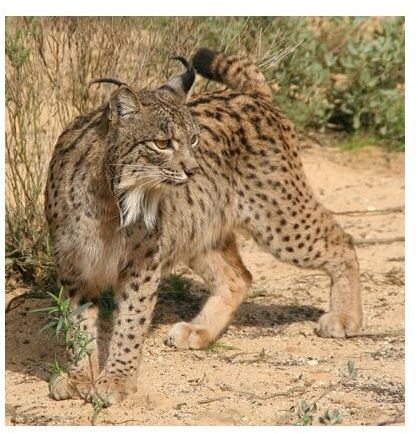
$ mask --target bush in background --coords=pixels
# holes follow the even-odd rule
[[[281,88],[276,95],[277,102],[287,111],[300,127],[331,128],[351,133],[356,132],[370,133],[380,138],[383,145],[393,149],[404,149],[404,19],[400,17],[392,18],[349,18],[340,17],[324,19],[292,18],[288,19],[280,18],[279,24],[292,43],[303,41],[295,51],[284,59],[271,73],[271,79]]]

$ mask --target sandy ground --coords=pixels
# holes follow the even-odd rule
[[[320,272],[300,270],[292,266],[279,263],[270,255],[261,251],[251,240],[240,238],[242,255],[255,280],[248,299],[242,306],[232,324],[211,351],[176,351],[164,346],[164,336],[175,321],[192,318],[208,295],[198,278],[186,271],[187,284],[181,289],[163,288],[151,332],[146,341],[137,392],[121,403],[99,412],[95,424],[124,425],[281,425],[302,422],[296,411],[303,399],[310,404],[316,402],[318,408],[311,412],[312,424],[319,424],[324,411],[337,409],[343,424],[403,424],[404,400],[404,243],[400,241],[377,245],[361,244],[357,247],[361,269],[365,315],[365,323],[362,336],[344,340],[322,339],[313,334],[315,322],[328,305],[329,278]],[[344,228],[358,240],[386,239],[404,236],[404,213],[395,211],[377,214],[372,211],[404,206],[404,179],[403,154],[387,154],[372,148],[348,153],[306,142],[302,144],[305,169],[320,201],[332,211],[370,211],[353,215],[336,215]],[[36,334],[45,319],[30,310],[49,304],[46,300],[22,299],[6,314],[6,424],[14,425],[89,425],[93,414],[91,405],[77,400],[57,402],[48,397],[49,364],[54,358],[54,353],[62,354],[62,348],[53,337]],[[352,361],[359,374],[353,379],[347,379],[347,361]],[[6,302],[18,293],[8,293]]]

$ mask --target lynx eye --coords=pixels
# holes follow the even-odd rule
[[[171,141],[169,140],[162,140],[160,141],[156,141],[154,142],[157,147],[162,150],[168,149],[171,145]]]
[[[199,137],[196,135],[197,136],[193,136],[191,142],[191,147],[193,147],[193,148],[197,145],[199,141]]]

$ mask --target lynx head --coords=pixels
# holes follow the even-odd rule
[[[199,167],[193,155],[193,148],[197,145],[199,137],[199,127],[192,117],[185,103],[188,93],[194,82],[195,72],[183,58],[178,58],[186,67],[186,72],[173,78],[156,90],[144,90],[136,92],[126,85],[122,85],[112,96],[108,106],[108,124],[106,158],[106,176],[119,208],[121,228],[127,226],[142,217],[148,229],[152,229],[155,224],[158,212],[159,201],[166,190],[186,183]]]

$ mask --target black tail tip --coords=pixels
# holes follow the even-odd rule
[[[214,59],[219,53],[219,52],[206,48],[200,48],[195,54],[192,59],[192,64],[195,70],[201,75],[209,79],[215,79],[215,75],[213,70],[211,68]]]

